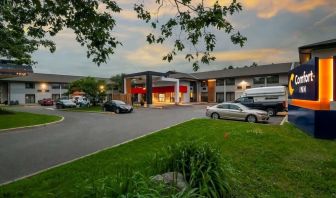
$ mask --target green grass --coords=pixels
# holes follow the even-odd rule
[[[0,129],[6,129],[19,127],[30,126],[35,125],[48,123],[60,120],[61,118],[62,117],[51,115],[47,115],[37,114],[22,112],[10,112],[12,113],[0,114]]]
[[[192,141],[207,143],[220,148],[225,170],[230,179],[229,183],[233,193],[238,197],[336,197],[336,142],[332,141],[315,139],[310,137],[291,125],[278,126],[217,120],[196,119],[131,142],[76,161],[23,180],[18,181],[11,184],[0,187],[0,196],[49,197],[75,197],[74,193],[83,182],[92,182],[108,176],[113,177],[126,167],[135,171],[146,172],[151,163],[155,154],[170,145],[174,145],[179,142]]]
[[[102,112],[102,107],[100,106],[91,106],[89,107],[83,107],[77,108],[73,108],[63,109],[67,111],[82,112]]]

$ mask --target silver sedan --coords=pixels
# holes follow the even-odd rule
[[[221,118],[226,119],[243,120],[241,121],[254,122],[252,123],[259,122],[264,122],[268,120],[269,118],[267,112],[259,110],[251,109],[241,104],[235,103],[222,103],[211,107],[207,107],[206,114],[206,116],[210,117],[214,119],[219,119]]]

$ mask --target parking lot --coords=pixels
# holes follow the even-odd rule
[[[205,117],[205,105],[192,105],[188,106],[179,106],[167,107],[162,109],[144,108],[136,109],[134,113],[128,114],[100,113],[72,112],[56,110],[52,107],[29,106],[23,107],[14,107],[13,110],[24,111],[38,113],[61,115],[65,118],[63,122],[43,127],[21,129],[0,133],[0,183],[7,182],[25,176],[32,174],[50,167],[64,163],[95,152],[124,142],[176,124],[184,122],[193,118],[200,118]],[[279,124],[283,117],[271,117],[270,124]]]

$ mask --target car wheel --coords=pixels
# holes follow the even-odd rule
[[[116,108],[115,113],[117,114],[121,113],[120,112],[119,108]]]
[[[275,116],[276,114],[275,110],[273,108],[269,108],[266,110],[268,115],[271,116]]]
[[[217,113],[212,113],[211,116],[211,118],[216,120],[220,118],[219,114]]]
[[[257,120],[256,116],[252,115],[248,115],[246,119],[246,121],[252,123],[256,123],[257,121]]]

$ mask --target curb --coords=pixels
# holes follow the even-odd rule
[[[56,124],[62,122],[65,118],[62,116],[58,116],[62,118],[60,120],[47,123],[34,125],[26,126],[12,128],[4,129],[0,129],[0,132],[5,132],[19,129],[34,128],[43,126],[47,126],[52,124]]]
[[[286,115],[281,122],[280,125],[284,125],[284,123],[288,121],[288,115]]]
[[[10,181],[0,184],[0,187],[17,181],[20,180],[28,178],[33,176],[61,166],[68,164],[81,159],[94,155],[100,152],[101,152],[117,147],[131,142],[145,137],[151,135],[160,131],[164,130],[177,126],[181,124],[199,118],[192,118],[190,119],[176,124],[160,129],[156,130],[146,134],[140,136],[117,144],[110,147],[107,147],[94,152],[77,158],[64,162],[61,163],[50,167],[25,176],[19,177],[21,178],[14,179]]]

